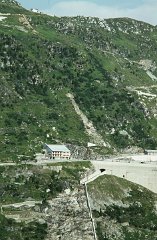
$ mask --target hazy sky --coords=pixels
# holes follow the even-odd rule
[[[157,25],[157,0],[18,0],[24,7],[28,9],[32,8],[36,8],[46,13],[58,16],[74,16],[78,15],[85,16],[96,16],[102,18],[126,17],[129,17],[148,22],[154,25]]]

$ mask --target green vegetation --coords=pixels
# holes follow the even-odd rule
[[[129,19],[118,19],[100,20],[96,18],[75,17],[71,18],[65,17],[61,18],[38,14],[25,10],[15,1],[0,1],[1,12],[11,12],[0,23],[0,76],[1,80],[0,93],[1,116],[0,121],[1,161],[13,160],[17,161],[23,158],[33,159],[35,152],[40,151],[43,142],[55,143],[59,141],[79,145],[83,145],[92,140],[87,134],[81,119],[76,113],[70,101],[66,95],[69,92],[73,94],[80,108],[92,122],[105,141],[110,143],[111,149],[102,150],[106,153],[111,153],[113,148],[118,150],[130,146],[138,146],[144,148],[156,148],[157,136],[154,130],[156,123],[154,112],[156,100],[148,97],[138,96],[136,89],[142,87],[149,88],[148,92],[153,93],[155,88],[150,87],[157,84],[146,74],[146,69],[139,64],[140,60],[152,60],[148,70],[153,72],[157,63],[156,46],[156,28],[148,24]],[[12,14],[14,12],[19,14]]]
[[[97,18],[75,17],[53,17],[42,14],[36,14],[23,8],[14,0],[0,0],[0,11],[5,17],[0,23],[0,106],[1,110],[0,123],[0,148],[1,156],[0,161],[15,161],[19,165],[0,167],[0,204],[1,208],[0,221],[0,239],[5,240],[41,240],[46,237],[48,230],[48,223],[41,223],[39,219],[48,206],[50,201],[66,190],[78,189],[80,179],[91,166],[89,162],[63,163],[54,163],[43,166],[20,164],[21,160],[33,160],[36,152],[40,152],[44,142],[55,143],[62,142],[86,146],[91,139],[86,132],[81,119],[76,113],[67,93],[72,93],[79,107],[94,125],[103,139],[111,145],[111,149],[98,146],[95,151],[104,154],[112,153],[113,149],[119,150],[129,146],[138,146],[144,148],[156,148],[157,140],[156,98],[150,94],[157,94],[156,84],[147,73],[147,69],[156,76],[157,56],[157,28],[145,23],[129,19],[117,19],[101,20]],[[105,176],[89,184],[90,196],[100,205],[93,212],[97,226],[97,233],[99,240],[157,240],[157,218],[155,208],[156,195],[143,188],[112,176]],[[28,201],[38,201],[34,207],[26,206],[15,209],[13,205],[3,205]],[[20,222],[13,220],[18,215],[22,216]]]
[[[15,14],[28,13],[28,11],[21,6],[17,1],[11,0],[0,0],[0,13],[10,13]]]
[[[44,240],[45,237],[47,233],[47,224],[40,224],[37,222],[31,222],[27,224],[21,223],[16,223],[14,220],[5,218],[1,213],[0,216],[0,239],[2,240],[6,240],[10,239],[15,240],[17,239],[22,240]]]
[[[6,240],[10,239],[13,240],[17,239],[22,240],[44,240],[47,235],[48,230],[48,226],[45,215],[45,208],[49,207],[48,201],[51,201],[58,196],[59,193],[63,193],[65,189],[70,189],[71,191],[78,188],[80,180],[80,178],[85,172],[91,168],[91,163],[86,161],[87,162],[59,163],[49,164],[44,166],[32,165],[22,164],[24,165],[6,166],[0,166],[0,193],[1,197],[0,202],[1,211],[0,216],[0,240]],[[24,204],[23,206],[15,207],[13,206],[19,203],[25,202],[27,201],[35,201],[35,206],[28,206]]]
[[[49,164],[45,169],[41,166],[35,166],[26,164],[14,166],[0,167],[0,183],[1,199],[1,203],[11,203],[24,201],[30,198],[37,200],[47,200],[56,197],[58,193],[62,192],[68,187],[72,189],[78,184],[82,175],[86,171],[91,167],[91,162],[77,162],[75,163],[59,163]],[[59,168],[59,172],[56,172],[57,165]],[[49,189],[48,194],[45,190]]]
[[[117,239],[132,240],[139,239],[137,240],[147,239],[149,240],[156,239],[157,235],[157,222],[156,205],[157,195],[154,193],[142,187],[132,183],[124,179],[112,176],[105,175],[88,184],[89,193],[91,197],[96,203],[98,200],[100,210],[93,209],[93,214],[96,220],[97,224],[97,231],[98,239],[101,240],[105,239],[106,240]],[[109,225],[114,222],[114,228],[117,230],[109,232],[108,229]]]

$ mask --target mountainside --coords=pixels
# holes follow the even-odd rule
[[[80,179],[91,166],[90,162],[85,162],[65,163],[54,163],[42,166],[39,166],[17,164],[13,166],[0,166],[0,187],[1,195],[0,204],[1,208],[0,217],[0,239],[3,240],[9,239],[14,240],[53,240],[67,240],[65,239],[74,240],[84,239],[87,240],[93,240],[92,226],[85,194],[84,187],[79,184]]]
[[[27,10],[22,7],[21,4],[14,0],[0,0],[0,13],[8,13],[15,14],[20,13],[18,14],[23,13],[27,12]]]
[[[130,182],[123,178],[119,178],[112,175],[104,175],[87,184],[89,202],[87,200],[87,192],[85,186],[80,184],[80,180],[94,170],[91,163],[87,161],[73,162],[54,162],[50,164],[36,165],[38,164],[20,164],[0,166],[0,192],[1,196],[0,201],[1,210],[0,215],[0,239],[3,240],[9,239],[14,240],[75,240],[94,240],[93,228],[91,218],[89,203],[92,209],[92,217],[94,219],[97,237],[98,240],[157,240],[157,194],[156,194],[141,186]]]
[[[86,146],[87,142],[94,142],[101,146],[101,152],[108,153],[131,146],[136,146],[144,148],[156,148],[157,138],[156,128],[157,124],[156,98],[157,94],[157,28],[146,23],[127,18],[102,20],[89,17],[54,17],[36,13],[26,10],[15,1],[8,1],[0,0],[0,7],[0,95],[1,115],[0,122],[1,160],[17,159],[24,155],[32,157],[35,152],[40,150],[43,142],[55,143],[62,142]]]

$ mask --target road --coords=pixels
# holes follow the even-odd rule
[[[134,159],[136,156],[136,161],[132,159],[128,156],[123,157],[112,158],[99,161],[100,160],[91,161],[95,169],[95,172],[85,178],[85,179],[81,180],[81,183],[89,183],[87,182],[92,181],[95,179],[99,176],[105,174],[114,175],[119,177],[124,178],[130,181],[141,185],[147,188],[156,193],[157,193],[157,166],[156,157],[154,157],[154,161],[149,161],[148,162],[149,158],[148,156],[147,159],[143,159],[143,155],[134,155]],[[42,165],[46,165],[50,163],[54,163],[58,162],[58,164],[62,162],[75,162],[79,160],[74,159],[68,160],[49,160],[51,159],[43,160],[45,159],[35,162],[31,161],[23,163],[22,164]],[[16,163],[0,163],[0,166],[9,166],[16,165]],[[100,169],[104,169],[105,171],[101,174]],[[79,161],[84,161],[85,160],[81,160]]]

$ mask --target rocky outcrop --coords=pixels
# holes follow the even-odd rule
[[[80,187],[79,189],[75,189],[75,190],[71,192],[70,190],[60,195],[56,198],[50,201],[49,200],[49,204],[47,208],[45,208],[47,221],[48,223],[48,234],[46,240],[92,240],[94,239],[92,227],[92,223],[89,214],[89,210],[87,206],[86,198],[85,194],[84,187]]]

